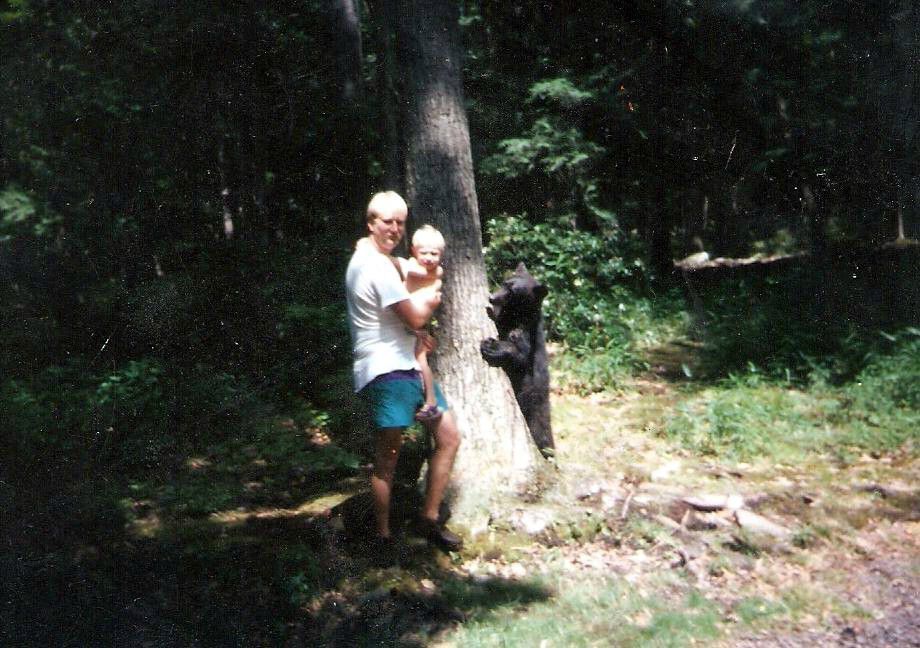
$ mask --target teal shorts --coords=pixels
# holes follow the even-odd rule
[[[415,414],[424,403],[424,390],[420,372],[413,370],[411,371],[396,371],[378,376],[370,383],[360,390],[359,394],[369,405],[371,418],[376,428],[405,428],[415,423]],[[435,383],[434,387],[437,404],[442,411],[447,411],[448,404],[439,386]]]

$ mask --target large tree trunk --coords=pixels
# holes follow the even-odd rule
[[[405,120],[407,195],[414,227],[427,222],[440,229],[446,238],[444,299],[438,315],[440,345],[435,355],[436,370],[458,422],[463,441],[454,471],[451,505],[455,520],[475,531],[484,527],[493,498],[516,490],[528,483],[543,460],[531,439],[504,371],[488,367],[479,354],[480,340],[496,334],[495,327],[486,314],[488,292],[467,119],[462,99],[458,9],[453,0],[398,0],[398,53],[407,78],[407,100]]]

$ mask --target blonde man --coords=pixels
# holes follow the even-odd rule
[[[357,246],[346,271],[346,290],[349,325],[353,346],[355,391],[368,402],[376,431],[374,461],[370,482],[381,562],[386,562],[396,551],[390,524],[390,505],[394,474],[405,428],[412,424],[417,410],[426,400],[415,351],[418,338],[412,333],[426,326],[441,299],[439,279],[413,298],[400,276],[399,263],[390,255],[404,235],[408,210],[404,200],[393,191],[374,194],[368,206],[367,215],[368,238]],[[449,550],[460,550],[462,540],[439,522],[438,515],[460,440],[455,421],[438,386],[434,383],[432,391],[444,410],[442,415],[424,423],[434,442],[428,469],[424,502],[415,525],[417,531],[431,542]],[[429,336],[426,344],[433,345]]]

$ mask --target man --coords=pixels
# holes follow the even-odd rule
[[[370,480],[378,544],[385,550],[394,548],[390,524],[390,505],[394,474],[405,428],[414,422],[416,411],[425,399],[415,354],[416,337],[412,332],[425,326],[440,302],[440,290],[431,291],[417,299],[411,299],[391,254],[404,235],[408,210],[405,202],[396,192],[376,193],[369,202],[367,211],[368,245],[357,245],[346,272],[347,305],[354,356],[354,388],[369,404],[376,433],[373,469]],[[435,443],[429,462],[424,503],[414,526],[419,534],[446,550],[460,550],[462,540],[438,521],[439,510],[447,485],[460,440],[455,421],[439,388],[435,385],[439,405],[445,414],[426,426]]]

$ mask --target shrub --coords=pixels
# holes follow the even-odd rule
[[[899,335],[889,337],[893,343],[884,353],[879,349],[863,355],[864,365],[850,382],[836,386],[821,380],[805,391],[792,388],[790,384],[779,384],[770,376],[757,371],[753,364],[748,373],[731,377],[685,402],[665,425],[665,434],[697,452],[745,459],[838,450],[853,447],[875,451],[893,450],[906,442],[916,442],[920,436],[920,335],[911,329]]]
[[[841,409],[832,420],[836,423],[846,423],[848,432],[844,440],[847,444],[873,449],[890,449],[910,441],[916,443],[920,438],[920,330],[908,329],[899,335],[887,336],[893,344],[887,353],[874,351],[867,353],[865,366],[854,378],[842,388],[842,400],[847,406],[845,412]]]
[[[0,384],[0,429],[4,430],[8,440],[0,446],[0,453],[8,455],[2,463],[9,468],[11,477],[29,479],[50,477],[53,482],[57,471],[61,466],[83,462],[86,452],[94,439],[96,417],[91,405],[94,397],[94,384],[81,363],[73,362],[65,365],[47,367],[37,372],[29,379],[9,379]]]
[[[525,217],[511,216],[493,220],[489,225],[489,245],[485,253],[490,274],[497,282],[502,274],[524,261],[533,275],[548,287],[549,293],[544,303],[548,339],[562,342],[572,353],[563,360],[563,372],[576,386],[586,389],[596,389],[612,383],[617,375],[640,364],[635,347],[651,320],[653,309],[649,300],[638,296],[636,288],[644,283],[644,267],[635,245],[614,233],[590,233],[551,223],[530,224]]]
[[[870,352],[866,355],[866,364],[849,386],[847,391],[858,405],[920,411],[920,329],[910,328],[897,336],[887,335],[887,339],[894,343],[891,351],[887,354],[876,351]]]

